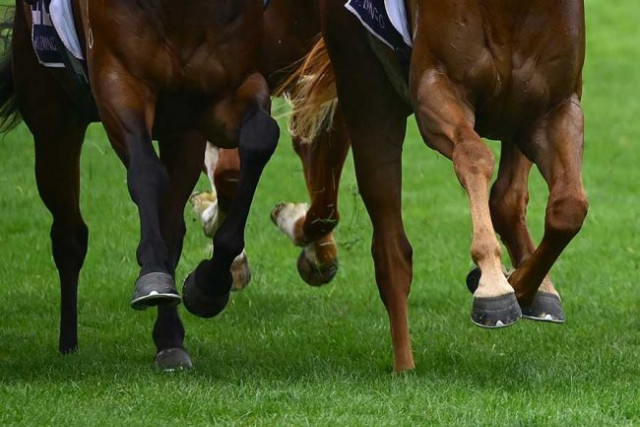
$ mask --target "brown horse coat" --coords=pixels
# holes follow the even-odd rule
[[[478,325],[490,328],[508,326],[522,316],[556,323],[564,321],[559,297],[548,276],[552,264],[581,227],[588,208],[581,177],[583,138],[583,117],[580,103],[585,44],[583,0],[537,0],[521,2],[506,0],[407,0],[414,45],[408,76],[399,65],[393,52],[368,33],[345,8],[342,0],[321,0],[323,36],[335,73],[335,82],[352,143],[360,191],[374,226],[372,249],[380,294],[390,316],[396,371],[414,367],[409,335],[407,301],[411,280],[411,248],[404,231],[401,215],[401,153],[407,117],[413,111],[426,144],[451,159],[458,179],[469,195],[473,228],[471,256],[480,269],[468,279],[475,296],[471,319]],[[537,249],[526,227],[527,179],[533,161],[550,187],[544,237]],[[494,170],[494,157],[480,137],[500,139],[503,144],[498,178],[491,192],[488,187]],[[516,269],[508,278],[503,274],[496,231],[501,235]],[[315,88],[319,91],[330,89],[327,85]]]
[[[88,63],[88,73],[99,117],[78,107],[65,70],[44,69],[38,64],[31,46],[29,8],[20,0],[16,0],[11,56],[1,69],[3,77],[11,67],[14,71],[3,87],[2,105],[10,105],[14,95],[17,108],[34,136],[36,151],[36,176],[41,197],[53,215],[52,238],[54,258],[60,274],[62,297],[60,348],[62,352],[74,351],[77,345],[77,319],[76,304],[78,276],[86,252],[88,231],[79,209],[79,156],[87,124],[100,118],[114,148],[127,167],[130,195],[139,208],[142,238],[136,255],[141,268],[131,306],[141,309],[157,304],[160,313],[153,333],[158,352],[155,360],[162,368],[187,367],[192,364],[183,348],[184,330],[174,306],[181,300],[175,288],[174,273],[180,256],[184,231],[183,208],[199,175],[206,139],[215,140],[220,146],[238,147],[242,162],[238,192],[229,209],[229,214],[215,237],[215,258],[203,262],[188,278],[184,288],[184,301],[189,309],[205,315],[220,311],[226,303],[231,285],[230,263],[244,246],[243,233],[252,197],[264,166],[274,150],[278,139],[278,127],[269,114],[270,103],[268,84],[259,72],[261,54],[263,5],[260,0],[178,1],[75,0],[76,24]],[[155,154],[151,139],[159,139],[160,157]],[[2,111],[7,117],[13,111],[8,108]]]

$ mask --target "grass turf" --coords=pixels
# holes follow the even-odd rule
[[[592,208],[584,228],[556,265],[554,278],[564,298],[568,324],[557,326],[523,321],[504,331],[484,331],[472,326],[469,317],[471,299],[463,280],[471,265],[468,253],[471,231],[466,198],[456,180],[450,163],[424,147],[412,123],[406,141],[404,176],[404,219],[414,250],[414,279],[410,302],[412,333],[417,369],[414,373],[397,377],[391,375],[392,358],[386,313],[378,298],[369,251],[371,228],[355,187],[351,163],[346,169],[340,197],[342,220],[338,230],[341,270],[331,286],[314,290],[301,283],[294,266],[298,252],[271,224],[267,213],[280,200],[307,200],[300,168],[286,134],[261,183],[248,225],[247,246],[255,279],[249,289],[236,295],[223,315],[207,322],[184,314],[188,347],[198,369],[189,373],[159,374],[150,367],[154,351],[150,335],[155,313],[136,313],[127,306],[137,270],[134,253],[138,237],[138,215],[126,191],[125,174],[98,125],[90,129],[83,154],[82,211],[91,230],[89,251],[80,283],[80,353],[64,357],[56,355],[59,291],[48,238],[50,215],[38,198],[33,175],[33,145],[24,125],[0,141],[0,156],[4,164],[0,180],[0,292],[3,319],[0,323],[0,425],[236,424],[459,425],[632,425],[640,422],[640,395],[638,391],[640,343],[639,293],[640,221],[638,214],[640,79],[636,58],[640,57],[640,7],[635,0],[606,1],[586,0],[589,37],[584,102],[587,118],[587,141],[584,174]],[[206,253],[208,244],[191,212],[185,212],[190,224],[178,277],[179,281]],[[534,177],[529,220],[535,235],[541,237],[546,189],[539,177]]]

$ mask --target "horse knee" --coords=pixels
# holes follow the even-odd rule
[[[560,235],[569,237],[570,238],[574,236],[580,231],[588,212],[588,200],[582,189],[578,191],[569,191],[551,196],[547,207],[546,224],[546,229]]]
[[[462,185],[467,188],[469,181],[472,177],[481,177],[488,182],[492,178],[495,167],[495,159],[493,154],[486,144],[473,135],[464,139],[455,146],[453,153],[453,161],[456,174]]]

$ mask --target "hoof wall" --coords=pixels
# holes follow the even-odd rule
[[[320,265],[313,262],[308,259],[305,253],[305,250],[302,250],[297,261],[297,268],[300,276],[309,286],[319,287],[330,283],[336,275],[339,267],[338,260],[336,259],[331,263],[324,265]]]
[[[476,267],[470,271],[466,278],[466,284],[469,291],[473,294],[477,290],[481,276],[481,270],[478,268],[480,267]]]
[[[226,306],[230,298],[230,292],[220,295],[210,295],[201,290],[198,286],[195,278],[196,272],[194,271],[186,278],[183,288],[183,302],[188,311],[194,315],[203,318],[212,318],[219,314]]]
[[[566,322],[560,298],[556,295],[550,293],[538,291],[532,303],[526,306],[522,306],[522,312],[523,318],[537,321],[561,324]]]
[[[522,317],[522,312],[514,293],[505,295],[491,298],[474,298],[471,318],[473,323],[477,326],[489,329],[497,329],[510,326]]]
[[[161,350],[156,356],[154,360],[154,365],[158,370],[166,372],[172,372],[182,370],[189,370],[193,369],[193,363],[188,353],[183,348],[170,348],[172,349]]]
[[[144,310],[148,308],[160,305],[174,306],[180,304],[181,298],[176,289],[174,280],[172,276],[166,273],[159,273],[149,273],[139,278],[136,282],[133,296],[130,304],[133,309],[140,310]]]

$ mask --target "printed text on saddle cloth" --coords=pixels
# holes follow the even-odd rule
[[[345,7],[359,19],[362,24],[371,33],[392,49],[395,51],[404,50],[412,46],[412,41],[406,11],[404,0],[348,0]]]

